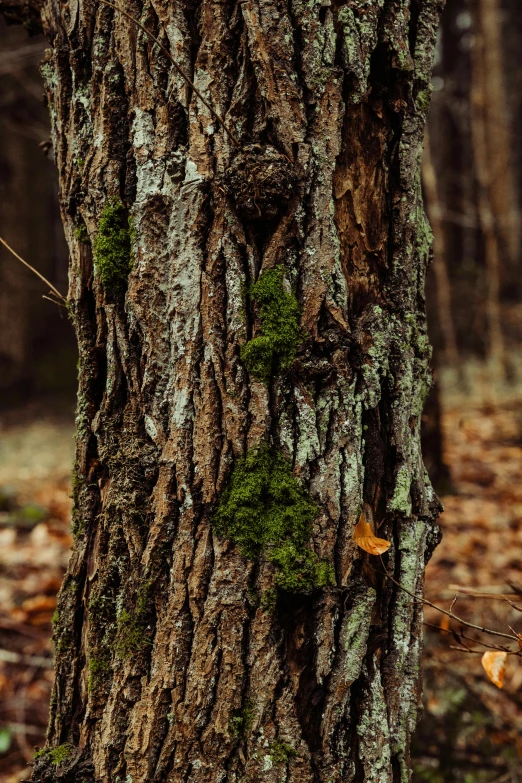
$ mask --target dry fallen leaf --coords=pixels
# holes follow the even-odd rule
[[[50,623],[53,612],[56,607],[56,596],[37,595],[29,598],[24,601],[21,606],[13,609],[10,614],[13,619],[23,623],[28,623],[32,625],[44,625]]]
[[[380,555],[387,551],[391,544],[391,542],[381,538],[376,537],[371,526],[366,520],[363,513],[354,531],[354,538],[357,545],[365,551],[373,555]]]
[[[502,688],[505,674],[505,667],[507,656],[507,652],[495,651],[488,651],[483,654],[481,661],[483,667],[489,678],[498,688]]]

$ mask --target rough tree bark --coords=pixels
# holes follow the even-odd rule
[[[33,780],[104,781],[408,781],[409,745],[420,701],[421,606],[383,577],[381,560],[356,548],[352,535],[362,510],[392,545],[382,562],[409,591],[422,592],[424,565],[436,542],[438,504],[422,464],[419,430],[423,401],[430,383],[423,286],[432,240],[421,202],[419,166],[440,0],[354,0],[348,4],[298,0],[154,0],[125,2],[125,8],[160,39],[239,139],[239,148],[148,37],[120,13],[93,0],[1,0],[10,17],[42,25],[52,45],[43,68],[52,118],[64,224],[70,250],[70,307],[78,337],[80,356],[73,554],[62,590],[55,624],[56,670],[47,748],[37,758]],[[262,459],[292,468],[280,497],[287,546],[292,537],[289,494],[308,496],[317,508],[309,543],[285,565],[269,546],[248,557],[212,521],[238,465],[262,443]],[[262,492],[259,530],[280,502]],[[289,327],[296,299],[299,304],[301,332]],[[240,488],[248,510],[248,484]]]

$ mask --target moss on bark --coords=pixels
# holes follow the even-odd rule
[[[250,289],[250,296],[259,308],[259,316],[262,334],[249,341],[241,350],[241,359],[252,375],[267,383],[273,373],[278,373],[288,368],[294,359],[299,342],[301,338],[299,305],[294,294],[285,288],[285,273],[283,267],[278,266],[263,273],[258,280]]]
[[[334,583],[333,567],[328,563],[320,560],[309,547],[313,521],[318,511],[317,506],[312,502],[303,486],[292,472],[290,464],[283,455],[263,444],[252,449],[235,466],[229,482],[218,504],[214,517],[215,529],[235,542],[243,555],[251,559],[262,556],[276,567],[275,583],[278,588],[291,592],[306,592]]]
[[[120,288],[126,283],[132,264],[131,254],[132,224],[126,209],[121,201],[113,198],[107,201],[101,215],[98,232],[94,242],[94,260],[97,273],[105,287],[112,290]]]

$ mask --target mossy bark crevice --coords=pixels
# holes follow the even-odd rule
[[[285,287],[285,272],[283,267],[278,266],[262,273],[258,280],[249,289],[249,296],[258,308],[261,335],[255,337],[244,345],[241,350],[241,359],[250,373],[255,377],[268,382],[272,375],[288,369],[295,357],[298,345],[303,336],[300,326],[300,311],[299,304],[294,294]]]
[[[260,445],[251,449],[244,457],[239,459],[218,504],[213,519],[215,529],[235,543],[240,553],[250,559],[262,558],[275,567],[275,584],[277,588],[291,592],[305,592],[335,584],[333,566],[326,561],[321,561],[310,547],[313,520],[317,515],[318,509],[308,496],[300,482],[294,475],[288,462],[281,454],[265,445]]]
[[[116,290],[125,285],[132,266],[131,252],[133,231],[132,222],[123,203],[115,198],[111,198],[106,203],[101,214],[97,233],[94,242],[94,261],[96,272],[105,288],[109,290]],[[79,241],[83,242],[88,233],[84,225],[80,236],[77,229],[76,235]]]

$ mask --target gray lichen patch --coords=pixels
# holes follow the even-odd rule
[[[373,588],[361,586],[354,595],[351,608],[343,620],[340,628],[337,657],[338,663],[334,670],[329,683],[330,703],[325,718],[325,723],[329,731],[333,731],[335,726],[342,720],[350,695],[350,686],[360,677],[366,654],[373,607],[376,601],[376,592]]]
[[[341,53],[343,64],[347,72],[353,76],[353,85],[350,96],[350,102],[355,103],[361,102],[367,94],[369,87],[368,83],[371,64],[371,57],[378,39],[378,27],[385,0],[379,0],[375,3],[362,3],[357,0],[356,2],[344,6],[339,10],[338,17],[341,39]]]
[[[392,783],[392,773],[389,730],[386,696],[381,681],[380,672],[374,660],[371,665],[372,671],[372,677],[368,677],[361,708],[357,731],[359,742],[358,754],[364,770],[364,783]]]

